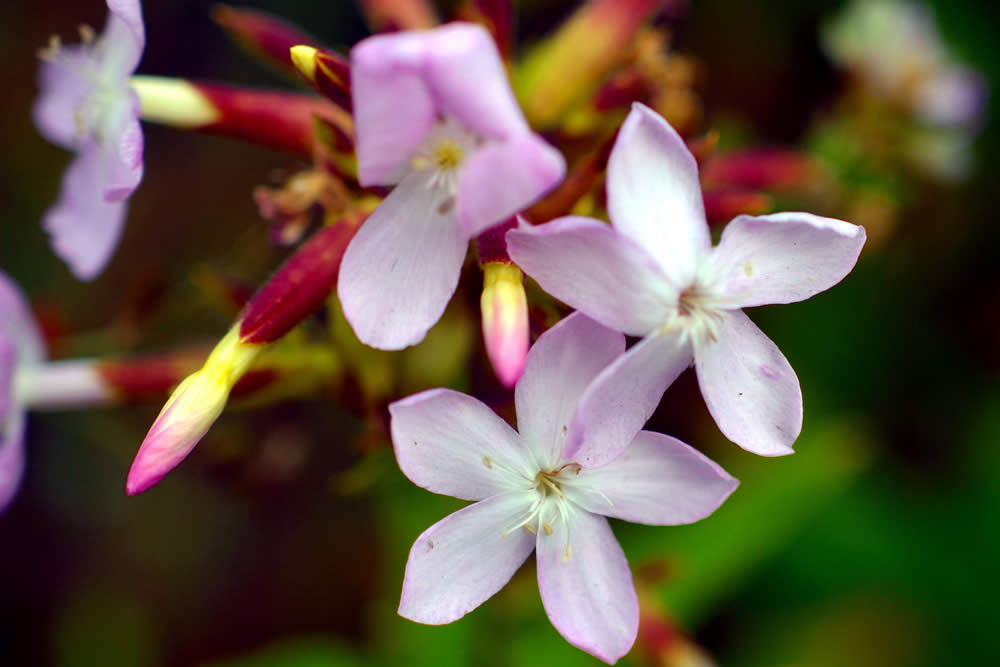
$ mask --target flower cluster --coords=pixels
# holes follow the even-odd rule
[[[735,489],[738,482],[694,448],[668,435],[642,430],[670,383],[693,364],[705,403],[725,437],[763,457],[791,454],[802,425],[802,395],[791,364],[742,309],[801,301],[838,283],[853,269],[866,239],[863,227],[803,212],[735,216],[713,248],[697,160],[691,147],[665,117],[682,97],[662,55],[663,35],[644,33],[643,47],[625,63],[620,55],[658,3],[594,1],[519,68],[511,60],[510,31],[499,3],[476,3],[476,20],[435,26],[432,13],[393,13],[389,2],[372,15],[376,25],[402,29],[365,38],[344,57],[277,20],[225,8],[219,20],[285,72],[298,74],[318,93],[278,93],[135,75],[146,37],[138,0],[108,0],[109,19],[102,35],[84,29],[82,46],[51,45],[44,55],[36,123],[47,139],[78,152],[66,175],[59,201],[44,219],[55,248],[80,278],[93,278],[108,261],[143,170],[142,120],[234,136],[314,160],[283,189],[257,191],[261,213],[279,225],[274,238],[288,244],[319,227],[255,295],[241,300],[236,322],[203,363],[154,385],[174,390],[136,454],[125,486],[129,494],[141,493],[161,480],[191,452],[242,385],[261,387],[308,378],[331,367],[290,332],[324,306],[333,332],[341,316],[359,342],[379,350],[402,350],[429,339],[461,283],[471,241],[475,243],[482,275],[481,309],[485,351],[503,388],[513,389],[517,431],[477,398],[439,387],[405,397],[370,380],[362,346],[329,376],[346,373],[384,415],[400,470],[420,487],[476,503],[440,521],[416,538],[406,567],[399,614],[422,624],[452,623],[498,592],[534,550],[541,598],[551,622],[570,643],[612,664],[636,641],[640,611],[630,569],[605,517],[653,525],[687,524],[709,516]],[[20,292],[0,276],[0,505],[10,499],[21,473],[25,408],[133,399],[126,373],[90,362],[42,363],[44,345]],[[532,316],[524,275],[576,313],[543,296],[548,312],[567,315],[551,327]]]

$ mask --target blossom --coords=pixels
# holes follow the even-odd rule
[[[362,342],[381,349],[400,349],[420,341],[440,317],[456,287],[469,240],[535,201],[562,178],[566,167],[562,155],[530,131],[509,86],[499,54],[485,28],[455,22],[433,30],[379,35],[364,40],[351,51],[351,76],[359,175],[362,186],[396,185],[359,231],[344,257],[338,289],[345,316]]]
[[[570,643],[612,664],[632,647],[638,628],[638,603],[628,563],[605,517],[657,525],[683,524],[700,520],[715,510],[738,483],[701,453],[672,437],[636,429],[629,447],[602,467],[589,467],[565,451],[565,444],[572,441],[586,386],[624,350],[625,338],[581,314],[573,314],[542,335],[530,351],[524,372],[515,389],[518,432],[475,398],[446,389],[429,390],[390,404],[392,438],[399,467],[415,484],[434,492],[477,502],[441,520],[418,537],[409,553],[399,609],[400,616],[424,624],[445,624],[457,620],[499,591],[535,549],[541,600],[552,623]],[[587,438],[579,452],[601,450],[606,443]]]
[[[143,136],[139,122],[140,102],[128,81],[142,54],[145,37],[139,0],[108,0],[109,16],[103,33],[97,38],[89,28],[80,28],[84,44],[64,47],[54,37],[52,44],[41,53],[40,96],[34,108],[34,119],[39,130],[49,141],[77,153],[64,176],[58,201],[45,215],[44,226],[51,236],[54,249],[70,266],[75,275],[82,279],[92,279],[103,269],[118,242],[126,212],[126,202],[141,180],[143,173]]]
[[[863,227],[806,213],[781,213],[756,217],[740,215],[728,224],[717,247],[712,248],[695,161],[682,139],[658,114],[637,103],[621,128],[609,160],[607,180],[608,212],[614,226],[584,217],[565,217],[541,226],[511,230],[507,236],[509,256],[548,292],[605,325],[643,339],[604,371],[583,397],[573,430],[579,440],[567,442],[568,454],[587,466],[611,460],[654,410],[667,386],[693,362],[707,407],[725,436],[749,451],[766,456],[789,454],[801,428],[802,404],[800,385],[789,362],[741,310],[748,306],[801,301],[836,284],[854,267],[866,236]],[[581,443],[599,434],[607,448],[581,456]]]

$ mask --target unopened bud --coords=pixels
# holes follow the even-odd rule
[[[354,132],[349,112],[315,95],[248,89],[232,86],[158,77],[136,75],[129,81],[140,97],[142,119],[179,128],[232,137],[312,159],[316,148],[315,117],[342,129],[346,135]]]
[[[345,57],[334,52],[305,45],[295,45],[290,48],[290,58],[299,74],[320,94],[346,110],[351,110],[350,64]]]
[[[218,5],[212,9],[212,19],[226,31],[238,44],[257,57],[287,76],[296,77],[296,71],[289,53],[290,48],[299,44],[314,44],[319,42],[303,30],[272,15],[261,11]]]
[[[159,414],[139,449],[128,474],[126,492],[130,495],[135,495],[153,486],[185,458],[205,434],[221,413],[234,386],[265,346],[243,342],[240,338],[238,324],[217,345],[202,368],[186,378],[175,390]]]
[[[507,388],[513,387],[523,372],[529,345],[529,327],[526,295],[523,285],[523,274],[516,265],[499,262],[492,262],[484,264],[484,287],[481,299],[483,333],[487,354],[499,380]]]
[[[705,183],[756,189],[786,189],[806,186],[817,177],[818,166],[809,155],[791,150],[765,148],[714,155],[705,164],[702,174]]]
[[[627,47],[640,27],[664,4],[664,0],[592,0],[575,12],[551,38],[541,43],[528,57],[519,71],[516,86],[527,117],[534,127],[544,129],[551,127],[559,121],[571,106],[595,90],[608,75],[628,58],[629,51]]]

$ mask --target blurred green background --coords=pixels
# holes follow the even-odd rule
[[[803,386],[806,418],[794,457],[759,459],[722,440],[704,408],[690,372],[670,389],[650,427],[682,437],[715,458],[743,483],[711,518],[689,527],[663,528],[615,524],[643,597],[644,625],[629,665],[695,665],[694,645],[721,665],[986,665],[1000,655],[997,621],[1000,503],[1000,283],[995,169],[1000,150],[995,104],[974,144],[976,170],[962,183],[946,186],[910,179],[899,198],[900,219],[887,241],[867,247],[855,272],[836,288],[805,303],[757,309],[750,314],[787,355]],[[0,665],[143,667],[204,664],[219,667],[345,665],[593,665],[598,661],[568,645],[549,624],[539,602],[531,560],[500,595],[446,628],[418,626],[395,616],[406,553],[418,533],[463,503],[417,489],[400,474],[384,442],[359,446],[362,422],[325,397],[260,410],[227,413],[192,456],[155,489],[131,499],[122,492],[128,464],[160,404],[30,417],[28,469],[21,494],[0,520]],[[50,250],[39,221],[54,198],[68,154],[43,142],[30,123],[38,49],[55,32],[71,41],[79,22],[102,26],[106,7],[99,1],[16,0],[0,5],[0,48],[7,84],[1,127],[0,267],[23,286],[54,338],[53,357],[133,354],[216,340],[230,323],[198,291],[192,276],[206,266],[257,284],[288,254],[269,245],[269,227],[256,213],[250,190],[304,165],[279,154],[232,141],[147,126],[146,177],[132,202],[125,238],[108,270],[94,283],[77,283]],[[817,118],[832,112],[845,84],[819,46],[820,23],[843,6],[837,2],[703,0],[674,25],[676,48],[700,61],[698,89],[708,122],[745,145],[809,146]],[[285,85],[236,49],[210,20],[207,0],[146,0],[148,47],[139,72],[263,85]],[[931,4],[949,46],[999,90],[998,24],[984,2],[938,0]],[[244,3],[286,17],[333,46],[347,47],[367,32],[349,0],[269,0]],[[520,33],[535,36],[575,5],[570,1],[521,2]],[[452,383],[467,390],[485,385],[462,373]],[[668,636],[662,645],[648,637],[658,627]]]

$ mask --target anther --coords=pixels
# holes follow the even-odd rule
[[[82,24],[77,27],[82,41],[86,45],[90,45],[95,41],[96,33],[94,29],[88,25]]]
[[[38,50],[37,54],[40,59],[47,62],[55,62],[61,51],[62,46],[60,37],[57,35],[51,35],[47,46]]]

